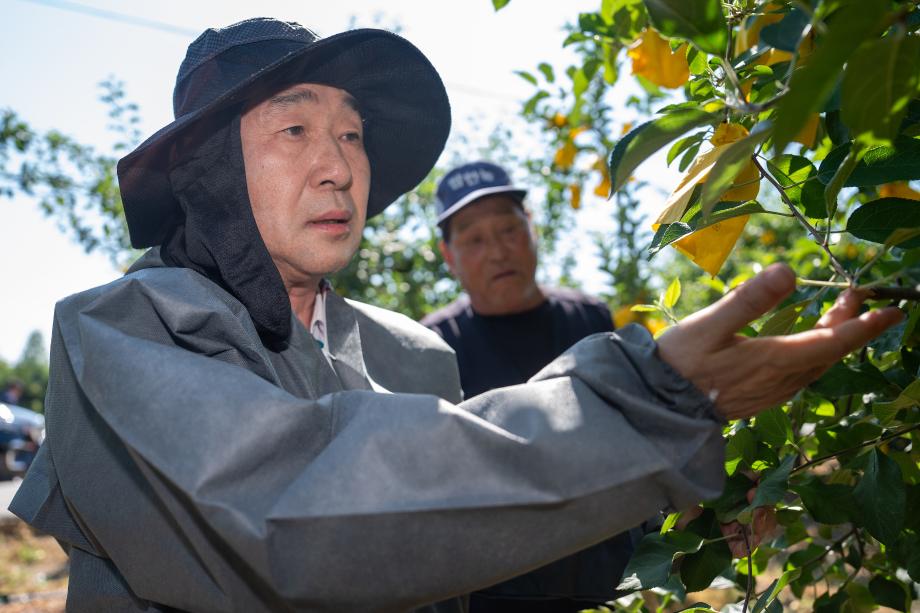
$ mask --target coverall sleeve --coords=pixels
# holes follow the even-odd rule
[[[722,430],[708,400],[656,358],[654,341],[635,327],[587,338],[544,369],[529,384],[492,391],[456,406],[434,396],[347,391],[308,400],[294,397],[261,376],[220,357],[225,351],[255,351],[239,339],[248,338],[241,316],[228,307],[196,306],[192,290],[164,295],[131,281],[83,303],[59,304],[53,352],[53,392],[49,398],[49,443],[66,503],[97,552],[109,558],[137,596],[184,610],[402,611],[496,583],[586,547],[636,525],[665,507],[681,508],[718,494],[722,485]],[[223,338],[207,351],[189,349],[189,339],[219,328]]]

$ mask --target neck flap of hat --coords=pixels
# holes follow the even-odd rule
[[[251,209],[245,177],[240,131],[240,116],[238,112],[231,121],[206,133],[202,141],[173,166],[169,174],[173,192],[181,207],[184,217],[162,244],[161,252],[164,262],[171,266],[189,268],[211,279],[235,296],[246,308],[264,342],[272,346],[287,341],[291,332],[291,305],[281,277],[260,235]]]

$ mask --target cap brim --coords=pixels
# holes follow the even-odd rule
[[[181,214],[169,182],[169,165],[176,139],[203,119],[242,102],[260,86],[269,83],[315,82],[347,90],[358,102],[366,121],[365,145],[372,173],[367,217],[379,213],[402,194],[410,190],[425,178],[441,153],[450,129],[450,110],[447,95],[438,73],[421,52],[405,39],[384,30],[362,29],[349,31],[319,40],[270,63],[194,112],[181,116],[146,140],[118,163],[118,174],[132,245],[138,248],[160,244]]]
[[[506,194],[514,196],[519,203],[522,202],[528,191],[511,186],[496,186],[476,190],[468,194],[450,207],[438,215],[437,222],[439,224],[455,214],[468,205],[472,203],[476,200],[485,196],[499,194]]]

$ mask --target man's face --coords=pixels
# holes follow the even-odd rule
[[[451,271],[461,283],[469,296],[474,309],[482,315],[498,315],[516,313],[536,306],[544,299],[535,281],[537,260],[535,239],[527,215],[516,201],[503,193],[481,198],[461,210],[450,218],[450,243],[441,242],[441,251]]]
[[[343,268],[358,248],[365,222],[370,181],[370,168],[363,141],[363,124],[354,99],[344,90],[317,84],[299,84],[278,92],[266,100],[247,109],[241,119],[241,136],[247,186],[252,209],[259,232],[289,291],[295,287],[314,287],[321,277]]]

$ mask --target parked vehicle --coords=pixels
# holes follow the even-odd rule
[[[0,479],[8,479],[24,475],[30,465],[45,437],[45,421],[42,415],[28,409],[14,405],[0,403]]]

